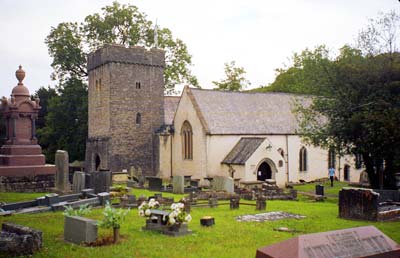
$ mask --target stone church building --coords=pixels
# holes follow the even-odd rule
[[[147,50],[141,47],[126,48],[121,46],[108,45],[90,54],[88,58],[89,86],[89,125],[86,155],[86,171],[94,171],[108,169],[114,172],[126,170],[133,166],[142,170],[145,175],[169,178],[174,175],[185,175],[204,183],[204,179],[219,175],[232,177],[239,182],[275,179],[278,185],[283,185],[288,182],[308,181],[327,176],[329,166],[334,166],[341,180],[358,181],[361,168],[356,166],[355,157],[347,156],[339,159],[335,154],[326,150],[305,144],[296,132],[298,125],[293,110],[294,101],[310,102],[306,97],[287,93],[256,93],[217,91],[185,87],[181,96],[164,96],[164,82],[163,73],[165,65],[164,52],[158,49]]]

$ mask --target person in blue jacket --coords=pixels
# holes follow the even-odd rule
[[[332,167],[328,169],[328,172],[331,183],[331,187],[333,187],[333,182],[335,174],[335,169]]]

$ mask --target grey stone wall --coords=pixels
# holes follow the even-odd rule
[[[163,103],[164,82],[163,71],[165,64],[163,51],[155,49],[149,50],[139,47],[127,48],[113,45],[104,47],[89,55],[88,59],[89,81],[89,139],[86,153],[87,171],[93,171],[93,159],[96,150],[102,157],[101,168],[110,170],[114,172],[128,169],[132,166],[142,169],[144,175],[156,175],[159,170],[159,143],[154,133],[164,124],[164,110]],[[93,139],[108,138],[107,144],[99,144]],[[136,123],[136,117],[139,112],[141,116],[140,124]]]
[[[96,155],[99,155],[100,159],[100,168],[103,169],[108,169],[109,167],[109,153],[108,153],[110,142],[110,138],[108,137],[90,137],[92,138],[88,138],[86,145],[85,171],[90,172],[91,172],[95,171]]]
[[[18,177],[4,176],[0,176],[0,191],[3,192],[46,192],[55,186],[55,175],[39,175],[32,177]]]

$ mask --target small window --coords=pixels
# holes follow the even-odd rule
[[[283,167],[283,162],[284,161],[280,160],[278,162],[278,167]]]
[[[299,169],[302,173],[303,172],[307,171],[307,149],[304,147],[303,146],[300,150],[299,155]]]
[[[136,124],[139,125],[141,124],[141,115],[142,114],[138,113],[136,115]]]
[[[140,82],[136,82],[136,89],[140,89],[141,87],[141,83]]]
[[[282,148],[279,148],[278,151],[283,158],[284,158],[284,152]]]

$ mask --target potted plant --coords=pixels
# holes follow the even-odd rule
[[[121,224],[128,213],[130,209],[125,210],[112,208],[109,202],[107,202],[104,209],[103,213],[104,217],[102,221],[100,221],[98,225],[101,227],[106,228],[113,228],[113,242],[116,243],[119,241],[119,231]]]

